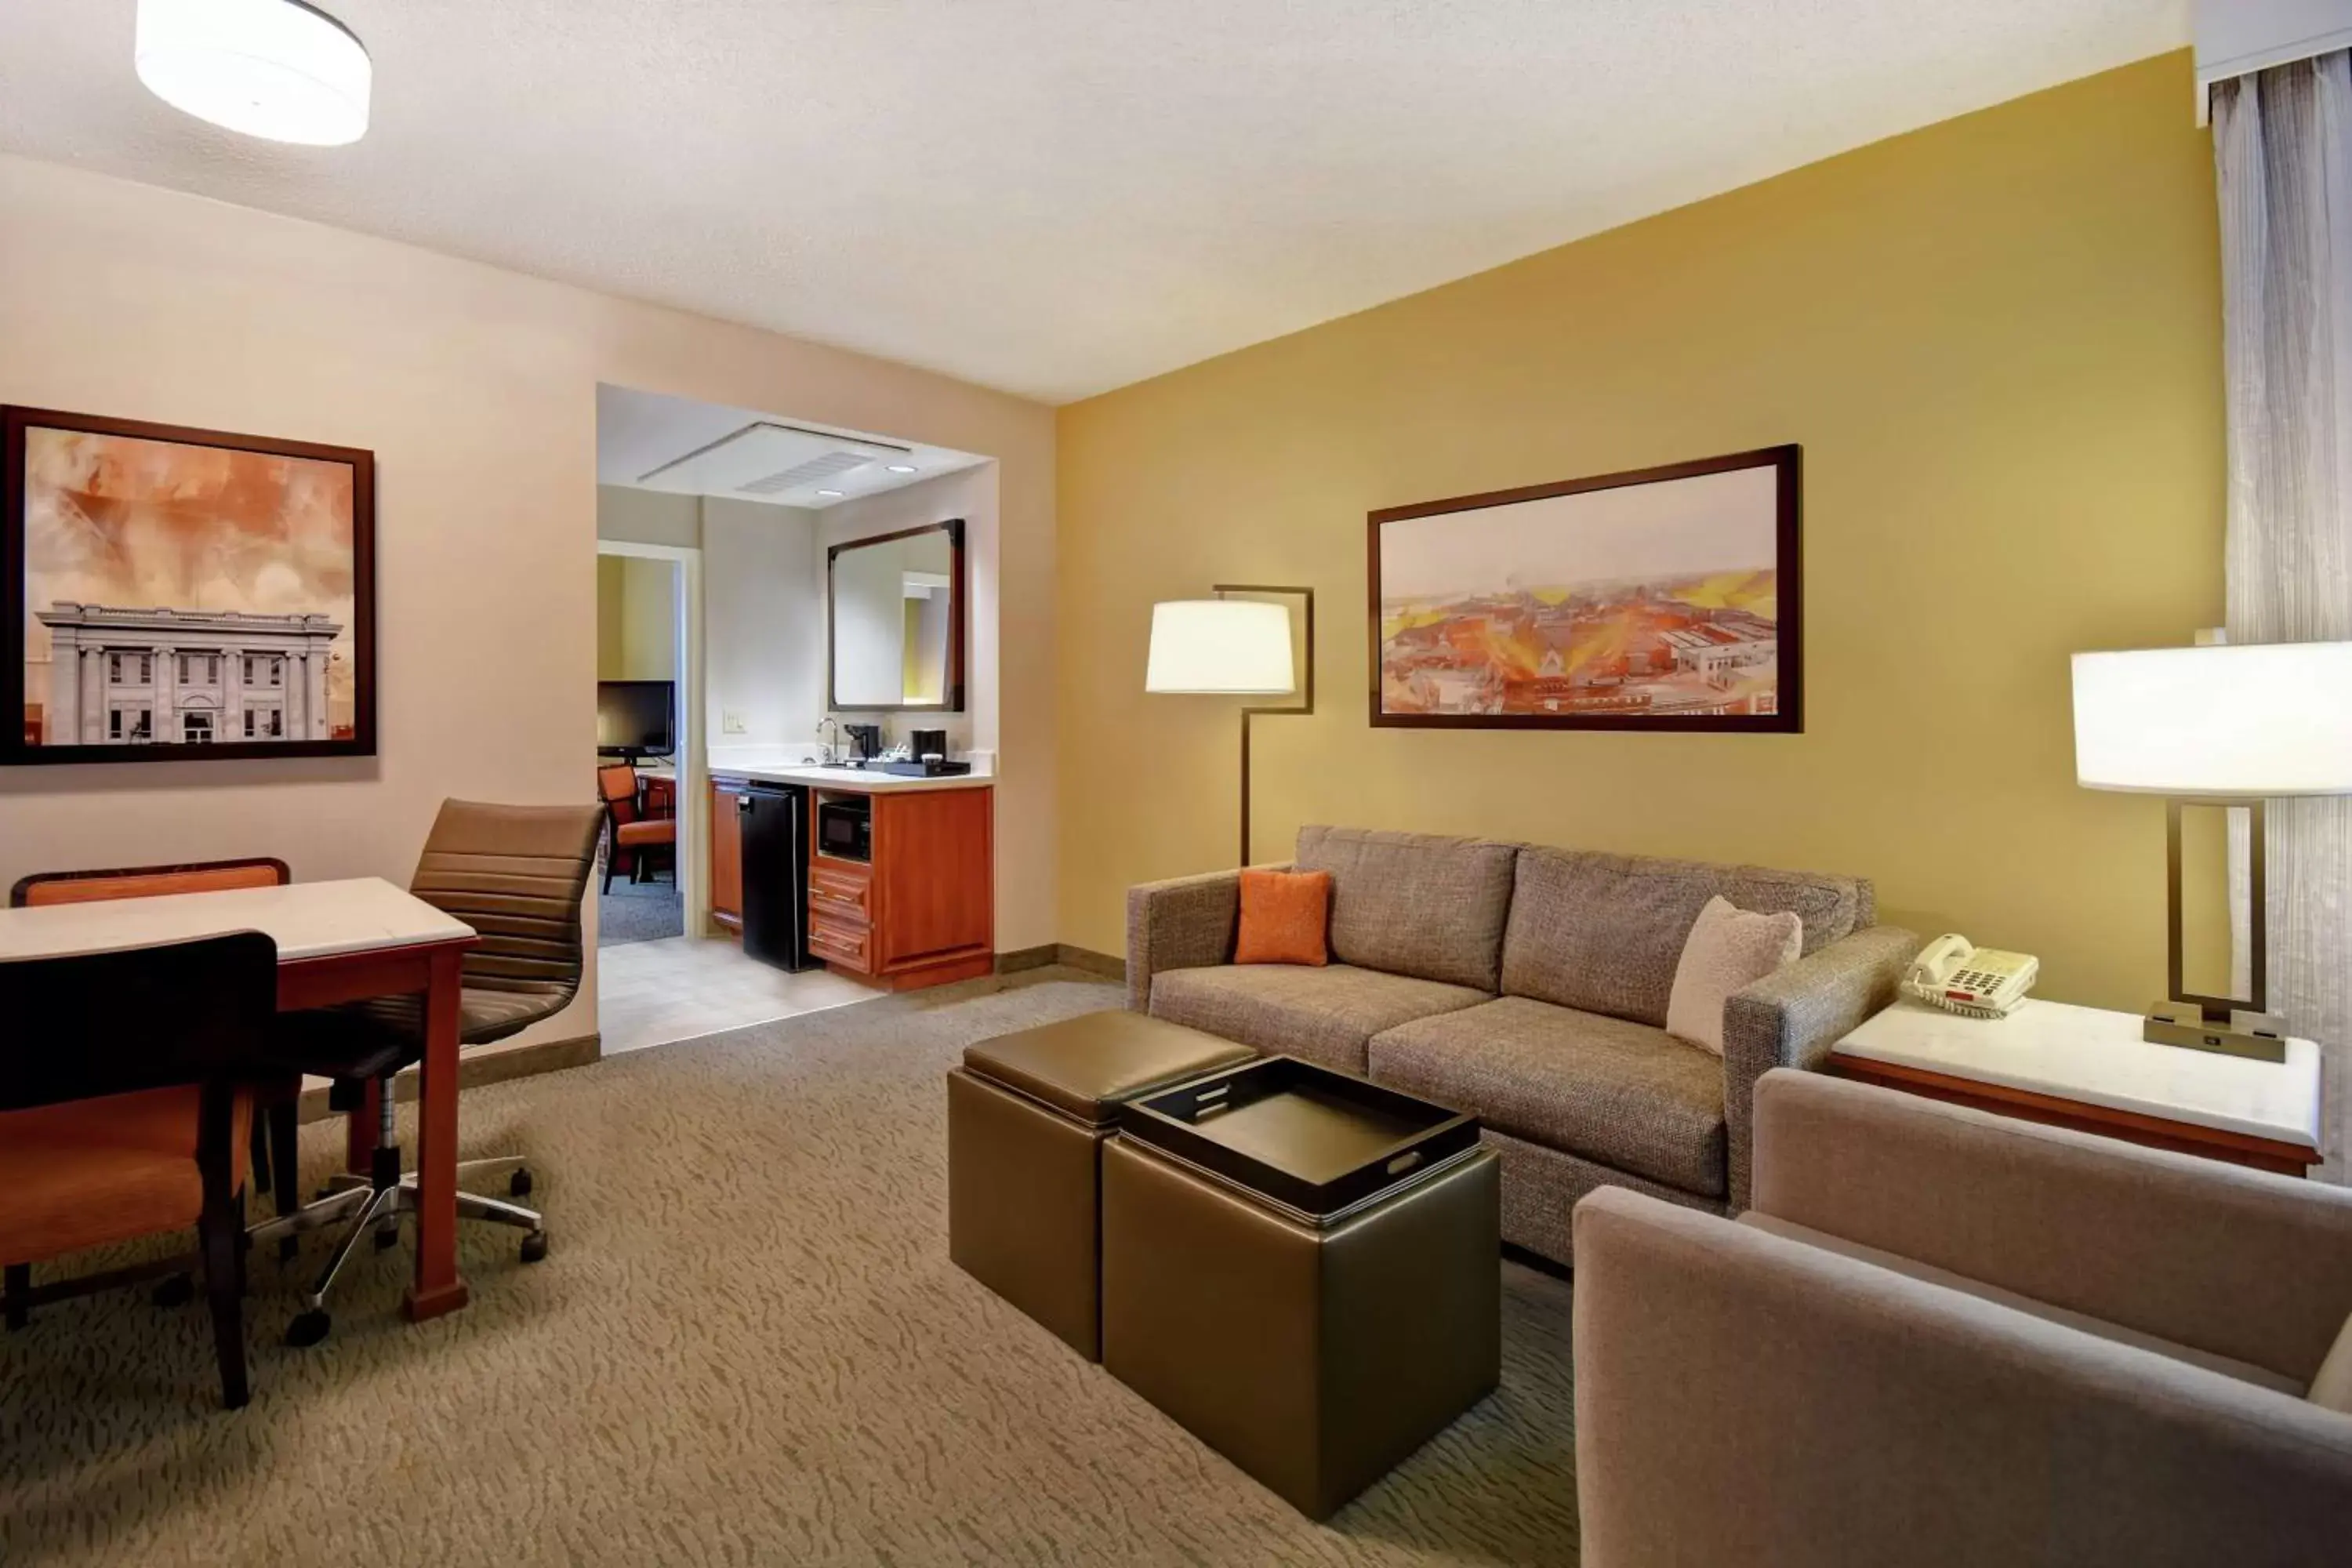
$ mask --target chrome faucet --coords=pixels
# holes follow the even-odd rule
[[[837,765],[840,742],[838,720],[827,715],[816,727],[816,732],[823,745],[822,763],[826,765]]]

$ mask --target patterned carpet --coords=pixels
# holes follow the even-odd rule
[[[256,1260],[251,1313],[255,1401],[240,1413],[219,1410],[201,1307],[163,1311],[131,1290],[45,1310],[26,1331],[0,1338],[0,1563],[33,1563],[706,1564],[1567,1564],[1576,1561],[1567,1284],[1506,1263],[1504,1387],[1326,1526],[1312,1525],[950,1265],[945,1252],[942,1071],[970,1040],[1117,1003],[1116,990],[1060,969],[826,1011],[467,1093],[466,1152],[528,1152],[555,1243],[546,1263],[521,1266],[505,1232],[465,1226],[470,1310],[418,1328],[396,1316],[403,1252],[363,1256],[336,1301],[333,1337],[307,1352],[277,1342],[295,1304],[274,1261]],[[306,1145],[314,1181],[327,1169],[330,1128],[314,1125]]]
[[[631,884],[616,878],[610,891],[599,896],[597,945],[606,947],[681,935],[683,931],[682,910],[678,889],[669,880]]]

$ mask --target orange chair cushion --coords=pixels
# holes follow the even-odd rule
[[[282,885],[277,868],[267,863],[220,867],[194,866],[180,869],[129,872],[111,876],[69,877],[29,881],[23,891],[24,904],[29,907]]]
[[[1328,963],[1328,936],[1332,879],[1328,871],[1305,872],[1244,868],[1240,873],[1240,915],[1235,963],[1239,964],[1277,963],[1321,966]]]
[[[659,819],[621,823],[616,829],[616,841],[620,846],[626,847],[676,843],[676,819]]]
[[[601,797],[609,805],[627,805],[633,808],[637,798],[638,785],[636,770],[627,765],[599,766],[596,773]]]
[[[203,1190],[195,1156],[200,1092],[194,1087],[177,1087],[106,1097],[0,1114],[0,1262],[25,1263],[195,1224],[202,1212]],[[234,1182],[244,1186],[251,1120],[251,1103],[240,1094],[236,1104],[232,1144]]]

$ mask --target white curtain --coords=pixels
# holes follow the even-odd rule
[[[2352,639],[2352,53],[2340,52],[2221,83],[2212,100],[2224,271],[2229,465],[2227,631],[2232,644]],[[2322,1133],[2328,1179],[2346,1181],[2352,1147],[2352,1103],[2345,1081],[2352,1038],[2352,797],[2274,801],[2268,822],[2270,1006],[2322,1046],[2326,1089]]]

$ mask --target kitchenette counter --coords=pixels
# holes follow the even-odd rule
[[[711,777],[885,794],[989,787],[995,782],[992,776],[978,773],[936,777],[921,777],[835,765],[747,766],[712,762],[708,770]]]

